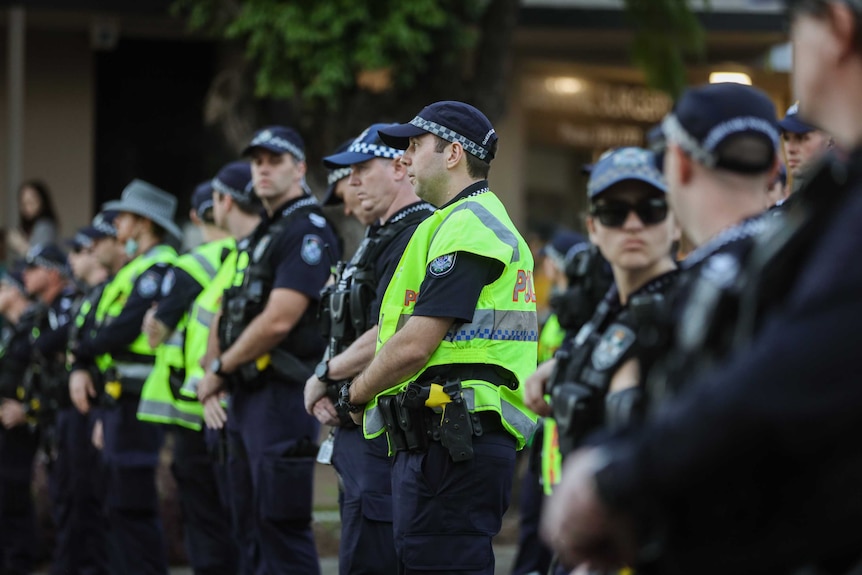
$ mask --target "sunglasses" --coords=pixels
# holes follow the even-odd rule
[[[592,206],[590,210],[591,215],[597,218],[601,224],[607,227],[616,228],[623,226],[628,217],[629,213],[633,211],[644,225],[652,225],[657,224],[665,220],[668,214],[668,204],[665,198],[653,198],[640,201],[634,204],[622,201],[610,201]]]

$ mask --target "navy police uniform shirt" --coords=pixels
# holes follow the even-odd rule
[[[303,294],[313,301],[319,300],[321,290],[331,275],[331,268],[340,256],[339,241],[333,229],[326,219],[318,213],[313,212],[292,220],[286,231],[272,238],[273,246],[269,254],[270,261],[274,269],[273,289],[290,289]],[[266,218],[261,224],[262,228],[267,228],[280,219],[288,215],[301,202],[307,202],[311,197],[306,195],[289,201],[277,210],[274,216]]]
[[[187,272],[179,267],[172,267],[166,273],[162,284],[160,301],[154,317],[170,329],[175,329],[185,313],[189,311],[194,301],[203,290],[204,286]]]
[[[422,221],[417,221],[411,225],[407,225],[393,238],[388,243],[378,258],[375,269],[377,277],[377,287],[375,295],[368,317],[375,319],[379,317],[381,303],[386,290],[396,270],[402,256],[415,230]],[[410,217],[419,212],[423,213],[426,217],[434,211],[433,205],[421,201],[409,205],[395,213],[381,226],[375,229],[374,233],[378,233],[387,226],[395,224],[406,217]]]
[[[475,313],[479,297],[483,288],[497,279],[504,270],[503,264],[497,260],[465,252],[457,252],[435,260],[428,265],[412,315],[434,317],[452,317],[458,322],[471,322]],[[487,181],[483,180],[473,184],[454,197],[447,205],[465,198],[478,191],[488,187]]]
[[[50,305],[44,323],[48,324],[41,326],[39,337],[34,342],[34,347],[44,358],[50,358],[59,354],[64,354],[68,344],[69,326],[73,319],[73,314],[76,300],[81,296],[75,286],[71,285],[62,291],[58,297]]]

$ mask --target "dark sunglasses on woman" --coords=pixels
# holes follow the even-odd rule
[[[650,198],[634,203],[616,200],[609,201],[591,206],[590,213],[593,217],[597,218],[602,225],[613,228],[622,227],[628,217],[629,213],[633,211],[644,225],[654,225],[664,221],[668,214],[668,204],[665,198]]]

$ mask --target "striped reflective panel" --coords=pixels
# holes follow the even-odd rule
[[[158,401],[141,399],[138,405],[138,414],[163,419],[167,419],[189,423],[199,427],[201,423],[201,416],[185,412],[176,408],[173,404]]]
[[[472,323],[453,324],[443,339],[448,342],[461,341],[467,341],[475,339],[481,339],[505,341],[538,341],[538,333],[537,315],[535,311],[489,310],[481,309],[475,311]]]
[[[364,416],[364,429],[370,434],[374,434],[382,430],[384,430],[385,426],[383,418],[380,412],[379,404],[375,404],[373,407],[366,409]]]
[[[209,328],[212,324],[213,320],[215,316],[215,313],[208,310],[202,308],[198,308],[196,312],[196,321],[204,327]]]
[[[164,343],[168,346],[177,347],[182,348],[184,344],[185,339],[185,335],[184,331],[175,330],[171,335]]]
[[[202,253],[196,252],[191,252],[192,258],[200,264],[203,269],[210,279],[214,278],[218,271],[218,270]]]
[[[442,226],[453,215],[459,211],[464,210],[469,210],[488,228],[493,231],[499,240],[512,248],[513,252],[511,263],[520,261],[519,243],[517,238],[514,233],[486,208],[477,202],[468,200],[459,205],[452,210],[438,227],[432,236],[431,243],[433,244],[434,239]]]
[[[180,390],[180,393],[191,398],[195,398],[197,395],[197,391],[199,383],[202,378],[197,376],[189,376],[184,382]]]
[[[500,399],[502,415],[503,419],[526,438],[531,438],[538,424],[532,420],[525,414],[516,407],[501,397]],[[475,389],[468,387],[461,392],[468,410],[472,412],[476,411],[475,398]]]
[[[149,375],[153,368],[153,364],[140,364],[120,363],[116,363],[112,366],[116,369],[117,376],[121,378],[138,379],[146,379]]]

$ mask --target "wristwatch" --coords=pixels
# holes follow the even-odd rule
[[[314,375],[321,381],[328,384],[336,382],[329,376],[329,361],[325,359],[318,363],[314,371]]]
[[[363,411],[366,405],[356,405],[351,403],[350,400],[349,391],[350,383],[346,381],[339,390],[338,406],[346,410],[351,413],[359,413]]]
[[[210,367],[210,371],[214,373],[214,374],[218,376],[223,377],[229,375],[223,371],[222,366],[222,361],[220,357],[217,357],[211,362]]]

